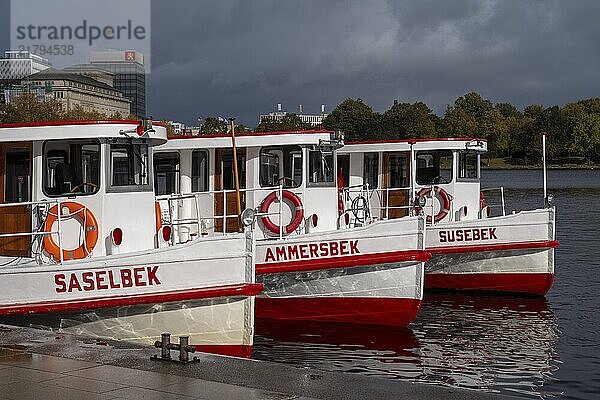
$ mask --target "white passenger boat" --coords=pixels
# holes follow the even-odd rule
[[[152,344],[164,332],[191,337],[189,343],[202,350],[233,355],[249,355],[253,341],[253,317],[254,297],[262,288],[254,282],[253,239],[251,234],[231,234],[183,244],[171,244],[172,227],[161,224],[153,190],[152,147],[166,141],[166,128],[137,122],[111,121],[107,122],[74,122],[36,123],[0,126],[0,322],[27,322],[68,332],[146,344]]]
[[[451,139],[453,138],[349,143],[341,149],[338,157],[348,186],[345,191],[345,202],[363,205],[362,213],[374,220],[388,220],[411,214],[410,205],[424,212],[428,223],[426,250],[432,253],[432,259],[426,263],[425,288],[517,292],[544,295],[551,287],[554,276],[554,248],[558,246],[555,236],[555,208],[548,205],[544,208],[506,213],[503,189],[480,189],[480,155],[487,151],[487,141],[478,139]],[[489,203],[494,193],[497,200],[495,205]]]
[[[350,229],[345,222],[348,216],[339,206],[340,190],[337,185],[336,150],[342,143],[332,132],[319,131],[244,133],[236,136],[241,206],[256,210],[256,265],[257,281],[264,284],[265,290],[257,299],[256,317],[273,319],[327,321],[405,326],[416,317],[422,300],[423,262],[431,256],[424,251],[424,218],[417,216],[394,220],[368,222]],[[176,227],[174,239],[184,243],[220,232],[230,232],[239,230],[233,162],[232,139],[230,135],[203,135],[172,138],[155,152],[156,186],[164,218]]]

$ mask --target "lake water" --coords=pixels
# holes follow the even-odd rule
[[[353,373],[459,387],[535,398],[600,399],[600,171],[551,170],[548,177],[548,186],[557,207],[557,238],[561,244],[555,254],[556,276],[553,287],[545,298],[492,295],[476,295],[449,293],[427,293],[418,319],[407,329],[396,329],[346,325],[298,323],[279,324],[258,322],[253,358]],[[542,206],[542,171],[483,171],[482,187],[504,186],[507,210],[531,209]]]

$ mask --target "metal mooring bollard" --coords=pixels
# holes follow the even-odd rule
[[[189,345],[189,336],[183,336],[179,337],[180,343],[178,344],[170,342],[170,333],[163,333],[161,336],[161,341],[155,341],[155,347],[161,349],[161,355],[159,359],[156,355],[151,357],[152,360],[177,362],[186,363],[198,361],[197,356],[190,360],[189,353],[193,353],[196,351],[195,347]],[[171,350],[179,351],[179,361],[173,360],[170,354]]]

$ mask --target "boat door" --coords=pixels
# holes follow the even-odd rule
[[[403,217],[408,215],[409,209],[408,209],[410,198],[409,190],[410,184],[410,152],[385,152],[383,155],[383,189],[382,198],[383,206],[381,218],[393,219]]]
[[[30,142],[15,142],[13,143],[0,143],[0,204],[15,203],[22,203],[31,201],[31,184],[32,146]],[[0,234],[31,233],[31,211],[28,205],[19,206],[0,207]],[[22,236],[18,237],[6,237],[0,238],[0,256],[21,257],[29,257],[31,252],[31,236]]]
[[[226,210],[226,215],[237,215],[234,169],[233,164],[233,151],[230,149],[216,149],[215,154],[215,191],[227,191],[225,198],[224,200],[223,193],[215,193],[215,200],[214,208],[215,218],[215,232],[224,232],[223,223],[223,218],[217,218],[224,215],[224,210]],[[246,185],[246,148],[237,148],[237,159],[240,190],[245,189]],[[238,216],[231,216],[226,218],[226,232],[239,232],[241,228],[240,222]],[[246,198],[245,191],[240,191],[241,203],[241,209],[245,209]]]

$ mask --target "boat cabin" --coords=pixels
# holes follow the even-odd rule
[[[371,142],[354,142],[348,143],[338,151],[338,160],[344,184],[344,206],[352,211],[351,216],[354,222],[367,218],[376,219],[388,219],[402,217],[423,210],[429,223],[447,222],[488,217],[490,211],[481,192],[480,183],[480,155],[487,151],[487,141],[480,139],[466,139],[449,138],[445,139],[423,139]]]
[[[21,257],[23,262],[51,263],[152,249],[158,246],[156,212],[153,188],[152,147],[166,141],[166,131],[164,127],[133,121],[78,121],[0,125],[0,260]]]
[[[330,131],[303,131],[294,132],[243,133],[236,135],[237,166],[240,191],[240,210],[237,205],[234,161],[231,135],[206,135],[170,138],[167,143],[156,149],[154,160],[156,193],[163,213],[163,219],[173,225],[176,239],[184,242],[200,236],[218,233],[236,232],[241,229],[238,212],[247,208],[258,210],[256,238],[268,238],[281,237],[309,231],[321,231],[338,229],[338,198],[336,156],[336,150],[342,142]]]

